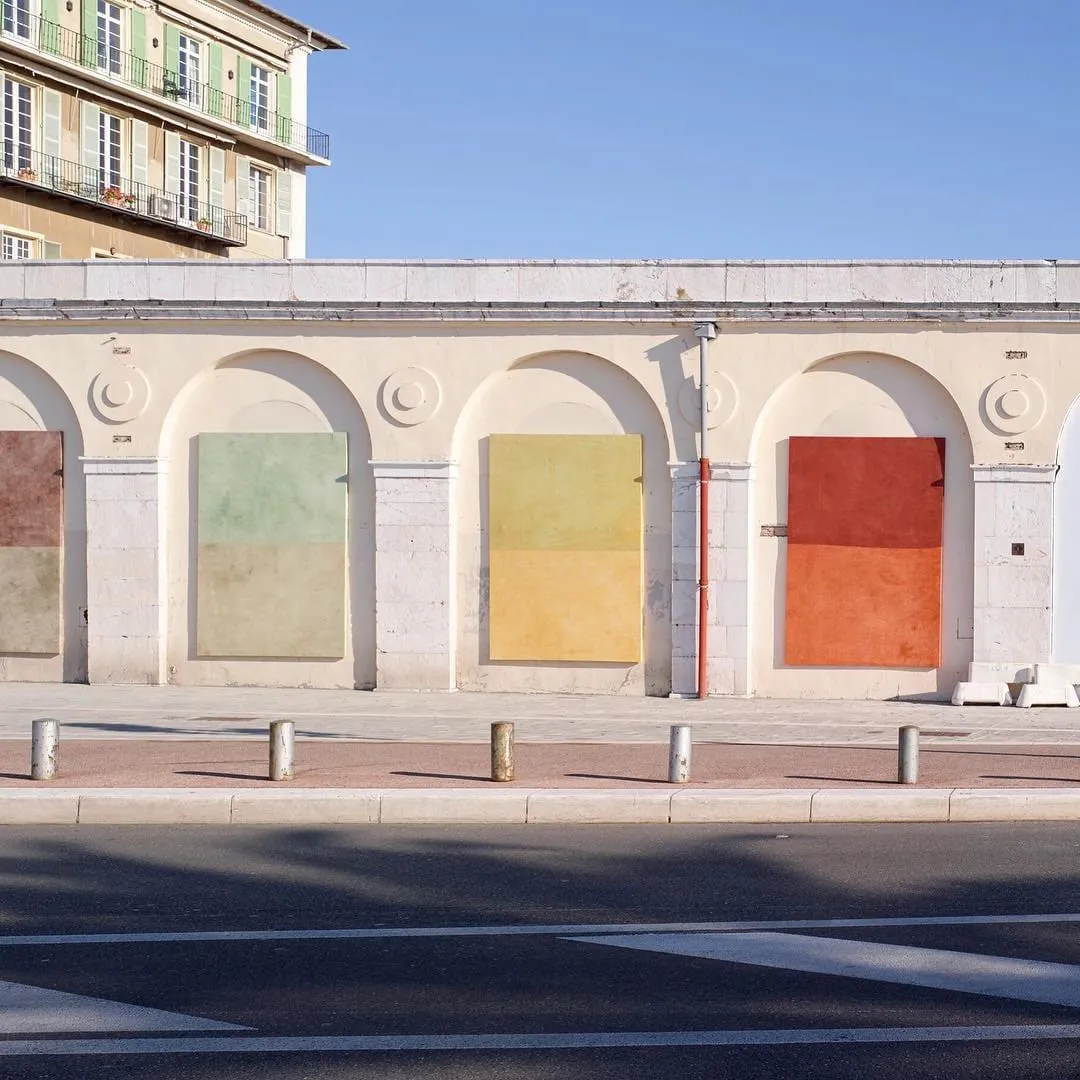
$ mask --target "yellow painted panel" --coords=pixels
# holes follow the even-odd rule
[[[489,441],[489,542],[491,550],[622,551],[639,551],[642,544],[642,440],[640,436],[491,435]]]
[[[492,660],[576,661],[638,663],[641,659],[643,607],[641,550],[612,552],[491,550],[490,555],[490,654]]]

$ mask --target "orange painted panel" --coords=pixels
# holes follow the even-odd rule
[[[934,668],[941,664],[940,604],[942,555],[941,548],[856,548],[825,545],[794,545],[788,551],[785,663],[794,666],[851,666]]]
[[[859,666],[933,668],[940,664],[945,439],[927,438],[792,437],[789,442],[789,480],[785,663],[796,666]]]

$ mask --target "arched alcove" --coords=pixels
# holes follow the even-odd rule
[[[549,352],[525,358],[481,385],[468,404],[454,433],[454,455],[459,464],[457,534],[458,686],[468,690],[609,693],[667,695],[671,681],[671,489],[668,440],[661,417],[647,392],[625,371],[599,356],[575,352]],[[639,663],[566,660],[493,660],[490,648],[489,439],[493,436],[627,436],[640,436],[642,460],[642,658]]]
[[[974,509],[971,441],[963,418],[952,396],[936,379],[912,363],[891,355],[861,353],[835,356],[821,361],[785,383],[773,396],[758,421],[753,438],[754,489],[751,518],[750,685],[753,693],[776,697],[946,697],[965,675],[972,656]],[[788,467],[791,437],[826,436],[862,439],[923,437],[945,439],[944,494],[941,529],[940,664],[934,668],[891,666],[787,666],[785,659],[788,541],[761,526],[786,524],[789,504]],[[885,484],[869,501],[891,498]]]
[[[193,380],[175,402],[163,428],[161,453],[169,461],[167,554],[170,605],[167,631],[169,680],[180,683],[371,688],[375,681],[374,489],[369,429],[357,401],[336,376],[304,355],[280,351],[259,351],[229,357]],[[281,600],[281,591],[256,598],[250,612],[226,610],[238,578],[272,562],[293,576],[281,586],[286,602],[262,613],[256,602]],[[257,643],[259,622],[295,623],[295,627],[265,636],[296,641],[273,655],[261,655],[259,645],[233,641],[244,636]],[[271,493],[264,508],[239,505],[245,488]],[[279,490],[283,509],[273,509]]]
[[[33,362],[12,353],[0,352],[0,442],[6,433],[21,433],[14,441],[39,432],[47,445],[50,434],[59,436],[62,447],[44,447],[45,455],[8,463],[0,479],[8,556],[33,553],[40,566],[22,568],[36,580],[33,589],[25,590],[16,579],[5,582],[5,616],[27,632],[26,642],[0,656],[0,681],[86,682],[87,676],[87,647],[86,506],[83,467],[83,433],[73,406],[60,386]],[[62,462],[62,481],[50,483],[40,470],[53,471],[45,460],[53,455]],[[57,549],[54,557],[41,529],[46,524],[45,533],[56,533]],[[25,451],[13,445],[9,451],[23,458]],[[46,504],[55,496],[55,512]],[[28,515],[36,519],[32,522],[21,520]],[[44,649],[44,640],[56,643]]]

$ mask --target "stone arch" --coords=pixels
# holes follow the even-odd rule
[[[176,398],[163,425],[160,452],[169,463],[167,560],[170,604],[166,639],[170,681],[210,685],[229,684],[371,688],[375,682],[374,484],[371,467],[371,437],[360,403],[334,373],[305,355],[288,350],[260,349],[229,355],[191,380]],[[199,657],[197,646],[197,578],[198,435],[203,433],[248,434],[346,434],[348,441],[347,582],[345,656],[327,659]]]
[[[61,651],[58,656],[21,654],[0,656],[0,681],[86,682],[88,667],[87,646],[86,499],[83,467],[84,437],[80,420],[68,395],[45,370],[21,355],[0,350],[0,431],[26,431],[61,432],[63,444],[63,537],[60,586]]]
[[[458,628],[457,632],[458,686],[466,689],[666,695],[670,691],[671,487],[668,459],[670,442],[661,415],[647,391],[628,372],[603,357],[579,351],[546,351],[521,358],[477,387],[462,412],[453,436],[454,458],[459,463],[457,545]],[[493,434],[642,435],[644,463],[644,660],[636,665],[610,663],[491,661],[488,646],[488,437]]]
[[[816,361],[776,389],[756,423],[752,441],[754,480],[749,519],[750,572],[748,678],[751,691],[767,696],[808,697],[946,697],[965,675],[972,656],[974,585],[974,501],[971,441],[965,419],[953,396],[935,377],[905,358],[883,353],[840,353]],[[793,435],[945,437],[946,442],[941,639],[941,665],[935,669],[850,667],[840,668],[794,668],[784,665],[784,638],[787,553],[785,540],[760,534],[762,525],[786,523],[788,439]]]

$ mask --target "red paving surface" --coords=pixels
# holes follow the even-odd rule
[[[52,787],[269,787],[267,745],[256,741],[65,741],[61,745],[58,776]],[[491,787],[489,747],[485,744],[297,741],[297,774],[290,787],[360,788]],[[693,787],[802,788],[893,785],[896,774],[896,752],[888,749],[818,746],[788,746],[703,743],[693,749]],[[667,782],[667,744],[583,744],[519,743],[516,747],[516,784],[521,787],[647,788]],[[921,749],[919,787],[1056,787],[1080,783],[1080,747],[995,747]],[[0,788],[51,786],[29,782],[29,740],[0,741]]]

